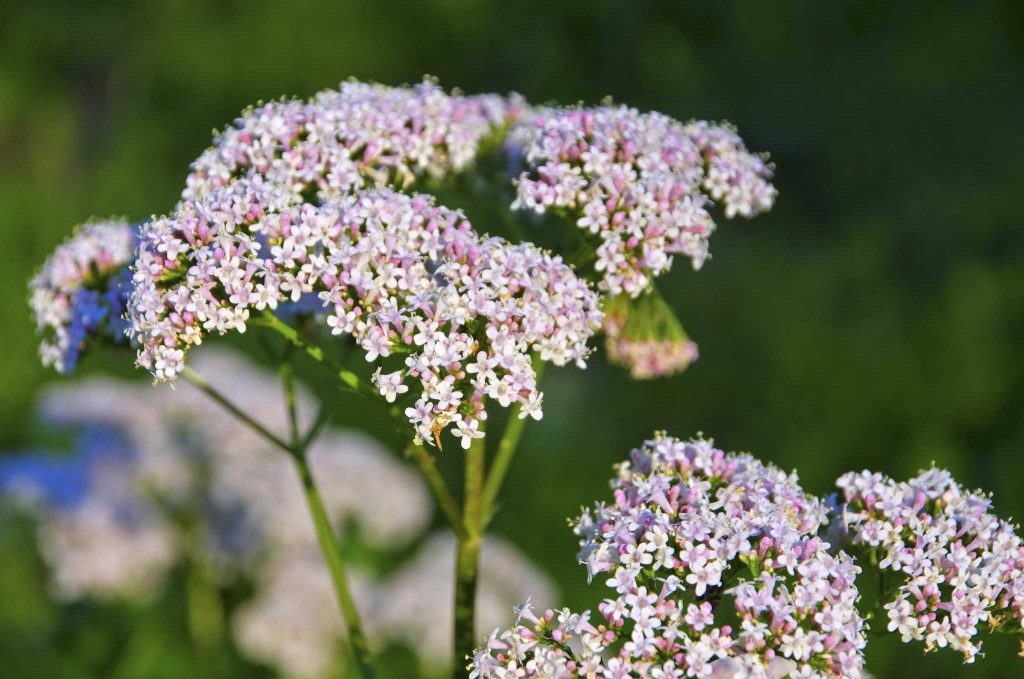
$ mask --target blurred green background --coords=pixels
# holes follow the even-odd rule
[[[638,384],[597,355],[589,369],[548,372],[545,420],[529,427],[495,526],[553,574],[571,606],[594,606],[601,591],[588,588],[565,517],[606,494],[611,465],[657,428],[685,437],[702,430],[727,449],[745,450],[799,472],[808,490],[826,494],[841,471],[868,466],[904,478],[935,460],[969,485],[992,491],[1003,516],[1024,516],[1024,358],[1024,229],[1020,218],[1024,174],[1024,6],[1017,3],[860,2],[793,3],[423,0],[399,2],[218,1],[182,0],[142,3],[33,0],[0,8],[0,272],[4,359],[0,364],[0,449],[26,449],[42,434],[31,418],[35,391],[56,376],[37,366],[24,282],[73,226],[91,216],[126,215],[135,221],[173,207],[190,162],[210,143],[210,129],[227,125],[247,104],[284,95],[307,96],[351,76],[398,85],[428,73],[469,92],[517,90],[533,102],[595,102],[605,97],[682,118],[728,119],[738,125],[750,148],[772,152],[780,198],[774,211],[751,222],[723,222],[712,240],[713,258],[698,275],[681,265],[660,285],[701,348],[701,360],[678,378]],[[88,621],[48,605],[41,566],[21,549],[27,538],[6,521],[0,534],[0,676],[89,676],[97,671],[74,628]],[[868,668],[878,677],[1004,677],[1022,674],[1013,638],[987,640],[988,657],[964,668],[953,654],[929,655],[886,638],[869,645]],[[200,669],[166,628],[147,676],[184,676]],[[94,356],[85,370],[129,374],[123,358]],[[466,200],[464,208],[482,231],[492,207]]]

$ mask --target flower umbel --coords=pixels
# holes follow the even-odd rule
[[[484,142],[521,114],[526,104],[517,96],[447,94],[435,83],[428,79],[412,87],[393,87],[349,81],[336,90],[323,91],[307,102],[295,100],[270,102],[247,110],[231,126],[216,136],[214,144],[193,163],[182,198],[187,201],[201,198],[238,178],[258,176],[291,195],[290,202],[301,203],[314,194],[321,203],[362,189],[389,186],[404,188],[423,175],[437,179],[470,166]]]
[[[726,454],[705,440],[681,441],[660,434],[633,452],[613,483],[614,503],[600,503],[579,518],[575,530],[581,537],[581,558],[591,577],[600,576],[614,593],[599,606],[600,621],[590,622],[591,613],[575,614],[567,609],[536,616],[525,606],[519,618],[528,622],[492,636],[473,661],[474,676],[617,677],[860,677],[863,663],[863,623],[856,609],[858,594],[854,581],[859,569],[845,553],[832,554],[817,534],[826,521],[825,504],[802,491],[795,477],[745,455]]]
[[[429,196],[400,194],[389,190],[370,191],[322,205],[289,205],[287,196],[267,182],[240,180],[198,201],[185,201],[174,216],[155,220],[143,229],[130,308],[134,335],[141,345],[138,361],[159,379],[173,379],[183,366],[186,350],[202,341],[205,332],[244,331],[252,312],[275,309],[282,301],[317,300],[333,335],[352,335],[370,362],[391,364],[374,375],[374,383],[388,401],[408,391],[415,402],[404,410],[421,440],[433,441],[441,430],[452,424],[467,444],[486,415],[482,399],[489,397],[503,406],[519,403],[523,414],[539,415],[541,402],[529,353],[561,366],[572,361],[582,366],[589,352],[586,342],[601,322],[596,294],[559,259],[529,244],[511,245],[500,238],[480,238],[460,212],[435,205]]]
[[[706,208],[711,198],[723,205],[727,217],[750,217],[770,209],[777,193],[769,182],[773,170],[763,157],[750,153],[732,127],[699,121],[684,125],[661,113],[645,113],[623,106],[601,106],[593,108],[542,109],[524,118],[512,135],[521,145],[527,169],[518,177],[515,209],[566,212],[580,228],[596,237],[596,270],[602,277],[600,287],[612,295],[624,294],[635,297],[647,290],[654,278],[668,271],[676,254],[690,258],[695,269],[708,257],[708,238],[716,226]]]
[[[91,341],[100,339],[122,344],[127,342],[124,316],[130,281],[127,266],[133,258],[136,238],[133,228],[126,221],[110,220],[90,222],[79,226],[72,237],[58,247],[29,284],[31,309],[35,318],[37,332],[41,335],[40,354],[42,363],[66,374],[73,371],[83,351]]]
[[[946,470],[931,468],[907,482],[897,482],[881,474],[866,472],[844,474],[837,482],[845,501],[842,520],[854,543],[875,553],[879,568],[901,575],[895,590],[882,592],[889,630],[900,634],[904,642],[923,641],[927,651],[948,647],[963,654],[966,662],[973,662],[980,652],[979,627],[987,624],[998,629],[1020,633],[1024,613],[1024,546],[1013,525],[992,514],[990,497],[961,487]]]

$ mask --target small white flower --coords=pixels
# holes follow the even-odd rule
[[[479,430],[479,421],[476,419],[468,420],[461,418],[453,432],[457,438],[461,439],[461,445],[463,449],[469,449],[474,439],[484,438],[484,432]]]

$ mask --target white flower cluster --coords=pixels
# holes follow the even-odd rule
[[[59,246],[29,283],[31,307],[41,339],[40,352],[42,363],[64,373],[73,371],[87,342],[94,337],[102,337],[117,343],[127,343],[125,323],[123,319],[130,277],[125,268],[134,259],[135,237],[132,227],[126,222],[110,220],[86,223],[78,227],[72,237]]]
[[[529,244],[511,245],[498,238],[480,238],[460,212],[435,205],[430,197],[383,190],[366,192],[320,205],[290,206],[288,197],[264,181],[238,181],[198,202],[185,201],[173,217],[152,220],[142,232],[130,309],[134,336],[141,346],[138,362],[163,380],[171,379],[182,369],[186,349],[201,342],[205,332],[244,331],[251,312],[277,308],[280,301],[318,298],[333,334],[353,335],[368,361],[380,364],[373,381],[388,402],[409,391],[414,401],[405,411],[421,440],[434,441],[449,424],[465,444],[482,435],[483,399],[488,396],[503,406],[520,403],[523,415],[541,416],[541,401],[529,352],[558,365],[574,362],[582,366],[588,353],[587,341],[600,323],[597,295],[559,259]]]
[[[95,480],[106,487],[104,492],[88,496],[71,511],[51,513],[39,528],[39,541],[42,554],[51,571],[51,590],[57,599],[71,601],[87,597],[106,599],[122,598],[147,600],[159,591],[167,573],[178,560],[179,553],[174,526],[158,513],[101,476]]]
[[[403,640],[406,645],[419,650],[421,663],[426,667],[443,667],[451,664],[452,640],[454,611],[451,603],[454,599],[455,541],[450,532],[431,534],[414,558],[393,575],[379,591],[379,598],[372,607],[374,614],[370,623],[372,635]],[[482,542],[478,570],[478,588],[475,604],[476,638],[483,638],[488,632],[504,622],[511,608],[528,597],[542,606],[550,605],[557,599],[555,587],[548,577],[513,545],[497,537],[485,536]]]
[[[518,116],[526,104],[516,95],[507,98],[496,95],[465,96],[445,93],[436,83],[427,80],[413,87],[393,87],[355,82],[342,83],[339,90],[322,91],[309,101],[274,101],[245,111],[235,124],[216,136],[213,146],[194,161],[182,199],[196,200],[241,177],[257,175],[291,194],[291,203],[302,203],[314,195],[321,201],[346,196],[361,189],[387,186],[406,187],[423,174],[437,179],[468,167],[476,157],[481,146]]]
[[[240,578],[255,584],[255,595],[231,613],[231,625],[236,643],[248,658],[271,665],[289,677],[323,677],[338,667],[344,628],[298,477],[289,458],[188,385],[174,389],[94,377],[73,385],[50,388],[41,405],[42,417],[53,427],[73,427],[82,434],[74,457],[30,460],[51,470],[39,477],[23,465],[12,472],[0,463],[0,487],[38,513],[40,542],[56,594],[63,599],[145,599],[158,594],[175,565],[198,557],[225,586]],[[375,442],[358,433],[327,428],[310,450],[310,463],[329,516],[346,541],[358,540],[363,549],[386,555],[406,551],[429,527],[434,506],[420,476]],[[351,569],[351,586],[374,646],[401,642],[415,651],[425,665],[436,669],[450,662],[444,615],[449,610],[452,550],[441,537],[429,537],[406,564],[384,578],[358,568]],[[276,376],[229,352],[210,348],[196,353],[196,368],[241,408],[281,436],[289,428]],[[532,592],[551,592],[550,581],[512,547],[498,540],[487,540],[483,549],[480,596],[482,625],[495,625],[509,608]],[[66,477],[64,486],[83,486],[74,498],[55,498],[47,484],[56,468]],[[302,426],[308,426],[316,402],[300,387],[296,400]]]
[[[708,255],[708,238],[716,226],[706,208],[710,197],[723,205],[728,218],[738,215],[749,217],[770,209],[777,193],[770,183],[772,169],[763,157],[748,152],[733,127],[697,122],[684,125],[660,113],[643,113],[624,106],[603,106],[591,108],[542,109],[527,117],[512,134],[513,146],[521,145],[527,168],[518,179],[515,208],[544,212],[554,210],[567,212],[580,228],[598,237],[595,268],[602,275],[601,287],[611,294],[637,296],[648,289],[653,279],[669,270],[675,255],[687,256],[698,269]]]
[[[240,607],[231,622],[234,638],[241,652],[250,659],[274,668],[285,677],[313,679],[332,676],[332,670],[339,668],[339,648],[345,635],[345,626],[334,602],[335,596],[329,572],[323,565],[323,556],[314,552],[304,552],[299,555],[273,562],[261,575],[254,596]],[[359,611],[370,613],[373,582],[366,574],[353,569],[348,582]]]
[[[343,622],[335,607],[328,573],[317,554],[304,559],[291,559],[266,572],[255,597],[240,609],[233,621],[236,639],[246,655],[296,677],[322,677],[338,666],[337,646],[345,633]],[[373,644],[396,643],[415,650],[420,666],[426,674],[451,665],[451,652],[454,545],[451,536],[439,533],[430,535],[406,564],[384,579],[374,580],[356,570],[350,583],[370,639]],[[499,538],[487,537],[482,543],[477,598],[477,634],[482,636],[506,617],[508,609],[528,595],[549,603],[555,597],[551,580],[514,547]]]
[[[69,596],[133,594],[161,581],[183,553],[168,520],[166,508],[181,516],[198,513],[194,537],[224,579],[243,572],[272,555],[318,549],[299,479],[289,458],[228,414],[211,410],[208,398],[189,387],[174,389],[93,377],[76,385],[50,388],[41,405],[41,414],[50,425],[81,430],[89,447],[77,472],[84,477],[84,496],[67,507],[46,512],[41,531],[58,590]],[[322,481],[324,506],[340,527],[350,522],[361,527],[361,538],[374,547],[390,548],[406,544],[429,524],[432,503],[415,471],[390,459],[389,453],[367,437],[353,432],[327,430],[308,452],[314,475]],[[197,367],[238,405],[273,431],[284,433],[288,427],[276,377],[225,351],[207,350],[196,355]],[[312,396],[300,389],[297,400],[305,425],[314,409]],[[15,478],[11,483],[20,495],[29,499],[46,494]],[[70,576],[80,578],[80,584],[62,585]],[[135,571],[146,578],[138,583],[128,576]]]
[[[828,518],[824,503],[804,493],[794,477],[745,455],[726,454],[705,440],[683,441],[660,435],[633,452],[630,461],[620,465],[612,504],[600,503],[580,517],[575,530],[581,537],[581,557],[591,577],[602,574],[614,594],[599,606],[601,621],[590,621],[591,613],[575,614],[567,609],[535,616],[527,606],[520,609],[520,623],[510,630],[494,633],[473,661],[473,677],[752,677],[860,677],[863,663],[864,625],[855,605],[859,596],[854,581],[859,569],[847,554],[832,555],[817,534]]]
[[[1020,632],[1024,611],[1024,546],[1013,525],[991,513],[991,499],[982,493],[965,490],[944,470],[932,468],[905,483],[872,472],[848,473],[837,481],[844,497],[843,522],[854,542],[874,552],[879,568],[899,574],[898,585],[891,591],[883,591],[889,631],[899,633],[904,642],[924,641],[927,651],[948,647],[963,654],[966,662],[973,662],[980,652],[979,627],[986,623],[994,629]]]

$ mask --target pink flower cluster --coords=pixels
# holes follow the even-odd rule
[[[689,340],[677,341],[666,339],[660,339],[647,341],[637,340],[608,332],[607,345],[609,361],[628,367],[632,378],[642,380],[671,375],[683,371],[699,357],[697,344]]]
[[[648,289],[653,279],[669,270],[675,255],[687,256],[698,269],[708,255],[708,238],[716,226],[707,210],[709,196],[723,205],[727,216],[752,216],[771,208],[777,191],[770,183],[772,169],[762,156],[749,153],[733,128],[699,121],[684,125],[660,113],[645,113],[623,106],[603,106],[594,108],[542,109],[520,125],[513,135],[522,145],[527,168],[518,179],[515,208],[544,212],[553,210],[567,212],[580,228],[598,237],[595,268],[602,276],[601,288],[614,295],[625,293],[634,297]]]
[[[597,295],[558,258],[527,244],[511,245],[500,238],[480,238],[460,212],[434,205],[432,198],[377,189],[318,205],[294,205],[285,189],[256,177],[231,183],[200,200],[183,202],[174,216],[152,220],[142,232],[130,309],[134,335],[140,345],[139,362],[161,380],[173,379],[182,368],[186,351],[210,332],[244,331],[252,312],[276,309],[281,302],[309,300],[322,309],[333,334],[353,335],[368,360],[379,365],[373,382],[390,403],[408,391],[415,400],[405,411],[420,440],[435,441],[449,424],[465,445],[481,435],[485,396],[504,406],[519,403],[522,416],[542,414],[530,352],[558,365],[574,362],[582,366],[588,353],[587,342],[600,323]]]
[[[360,189],[387,186],[406,187],[423,175],[438,178],[464,169],[473,162],[481,145],[519,115],[525,106],[519,97],[449,95],[429,79],[413,87],[393,87],[355,82],[342,83],[339,90],[322,91],[308,102],[296,100],[271,102],[248,110],[214,140],[214,144],[193,163],[182,200],[198,199],[240,177],[258,175],[291,194],[292,202],[304,202],[314,194],[321,202],[349,194]]]
[[[524,607],[514,629],[494,633],[472,662],[474,677],[755,677],[861,677],[865,627],[856,607],[859,594],[854,582],[859,569],[845,552],[834,555],[817,535],[828,519],[825,504],[803,492],[795,477],[745,455],[726,454],[704,439],[685,442],[660,434],[632,453],[630,461],[620,465],[612,504],[600,503],[580,517],[575,530],[581,537],[581,557],[591,577],[601,575],[614,593],[599,606],[600,621],[590,622],[591,613],[548,612],[538,617]]]
[[[848,473],[837,481],[846,502],[842,519],[854,542],[872,551],[881,569],[899,574],[899,581],[894,590],[883,591],[889,631],[899,633],[904,642],[924,641],[926,650],[949,647],[963,654],[966,662],[972,662],[980,652],[979,627],[986,623],[993,628],[1019,632],[1024,614],[1024,546],[1013,525],[991,514],[991,498],[978,492],[971,492],[958,485],[947,471],[933,468],[906,482],[898,482],[875,472]]]
[[[42,363],[66,374],[73,370],[87,342],[94,337],[102,337],[117,343],[126,343],[124,315],[129,279],[126,267],[134,256],[135,234],[128,222],[111,220],[91,222],[78,227],[72,237],[59,246],[29,283],[31,308],[35,318],[37,331],[41,336],[40,352]]]
[[[672,375],[681,372],[699,358],[698,346],[687,336],[674,312],[661,298],[656,289],[652,290],[633,300],[623,295],[605,299],[605,316],[603,326],[606,339],[606,350],[609,361],[627,368],[634,379],[643,380]]]

